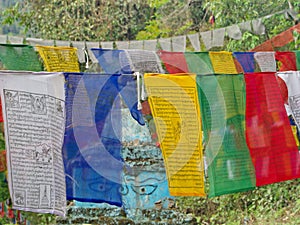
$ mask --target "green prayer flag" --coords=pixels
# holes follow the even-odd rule
[[[255,188],[255,173],[248,148],[246,143],[245,134],[245,82],[242,74],[238,75],[227,75],[197,76],[197,81],[204,136],[205,155],[208,168],[209,192],[210,197],[231,193],[248,190]]]
[[[296,62],[297,70],[300,70],[300,50],[296,50],[295,53],[296,58]]]
[[[186,61],[188,65],[189,72],[198,74],[202,75],[209,74],[213,74],[213,69],[210,58],[208,52],[187,52],[183,53],[185,54]]]
[[[43,69],[41,61],[39,59],[38,54],[37,54],[32,46],[20,44],[0,44],[0,64],[1,62],[3,68],[0,69],[13,70],[34,71],[42,71]]]

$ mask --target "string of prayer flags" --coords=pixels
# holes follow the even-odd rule
[[[254,55],[255,60],[258,65],[259,68],[261,72],[276,72],[276,67],[275,52],[255,52]]]
[[[296,56],[294,52],[276,52],[275,54],[275,58],[278,62],[279,71],[296,71],[297,69],[296,60]]]
[[[78,72],[80,71],[79,66],[77,55],[77,49],[72,47],[64,47],[42,46],[36,46],[36,48],[38,52],[43,60],[45,67],[48,72]]]
[[[64,77],[61,73],[2,72],[0,77],[1,95],[4,118],[5,136],[8,164],[8,179],[13,208],[14,209],[29,211],[40,213],[50,213],[64,216],[66,212],[66,199],[65,176],[61,149],[62,149],[65,128]]]
[[[117,88],[120,75],[96,74],[65,73],[66,85],[66,124],[65,139],[63,151],[66,175],[67,195],[67,199],[85,202],[105,202],[113,205],[122,206],[121,189],[121,175],[123,168],[123,163],[121,157],[121,144],[120,139],[121,125],[121,117],[119,91]]]
[[[184,53],[188,66],[188,72],[204,75],[207,74],[213,74],[213,69],[212,65],[208,52],[186,52]]]
[[[11,44],[0,44],[0,60],[4,67],[3,69],[10,70],[14,70],[35,71],[42,71],[43,69],[42,65],[37,54],[32,46],[20,44],[21,45]]]
[[[169,74],[181,73],[185,73],[188,72],[188,67],[187,65],[185,56],[183,52],[174,52],[164,51],[162,50],[158,52],[158,54],[164,65]]]
[[[247,73],[256,71],[255,70],[255,67],[254,52],[234,52],[233,55],[237,60],[238,62],[241,66],[243,70],[242,72],[247,72]]]
[[[164,159],[169,185],[170,194],[173,196],[204,196],[204,168],[202,154],[201,125],[200,112],[198,101],[196,82],[196,76],[191,74],[178,74],[174,75],[160,74],[145,74],[145,82],[152,114],[154,119]]]
[[[244,133],[245,113],[245,85],[243,75],[238,75],[199,76],[197,76],[197,80],[202,121],[204,138],[206,162],[208,166],[209,192],[210,197],[242,191],[255,189],[255,174],[253,165],[251,160]]]
[[[209,52],[209,54],[215,74],[237,74],[237,72],[233,57],[231,52],[220,51],[222,52]]]
[[[255,169],[256,177],[256,186],[260,186],[282,181],[299,178],[300,174],[300,159],[299,153],[289,122],[284,106],[284,103],[280,93],[274,72],[254,73],[245,74],[246,88],[246,138],[247,142]]]
[[[286,103],[290,109],[298,129],[300,129],[300,107],[299,103],[300,99],[300,72],[298,71],[287,71],[285,72],[279,72],[278,71],[277,76],[282,79],[285,83],[287,90],[286,96],[288,101],[285,101],[285,105]]]

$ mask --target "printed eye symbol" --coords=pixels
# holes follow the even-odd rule
[[[132,190],[136,193],[140,195],[150,195],[157,189],[157,185],[148,185],[134,186],[135,185],[131,186]]]
[[[90,183],[89,186],[91,190],[98,192],[107,192],[112,189],[112,185],[106,183],[100,182],[93,182],[95,183]]]

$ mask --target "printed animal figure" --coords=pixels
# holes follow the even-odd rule
[[[46,102],[45,97],[44,95],[40,96],[36,96],[30,95],[31,99],[32,112],[38,114],[46,114]]]

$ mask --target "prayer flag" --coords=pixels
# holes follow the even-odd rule
[[[158,39],[158,41],[162,50],[169,51],[171,51],[172,50],[171,45],[171,38],[160,38],[162,39]]]
[[[215,74],[237,74],[236,66],[235,65],[232,55],[232,53],[230,52],[220,51],[222,52],[209,52],[209,54]]]
[[[36,46],[37,49],[41,57],[42,58],[47,71],[50,72],[78,72],[80,71],[78,62],[77,53],[77,49],[72,47],[63,47],[41,46]]]
[[[208,52],[186,52],[184,53],[188,66],[188,72],[195,73],[201,75],[209,74],[213,74],[213,69],[212,65]]]
[[[149,59],[145,58],[140,63],[138,58],[134,57],[134,51],[130,58],[130,54],[127,53],[136,50],[111,50],[105,49],[93,48],[92,50],[100,65],[106,73],[111,74],[127,74],[127,76],[122,76],[118,82],[118,86],[123,99],[130,110],[133,117],[139,124],[144,125],[145,123],[143,116],[141,112],[138,108],[138,104],[137,81],[133,76],[133,71],[135,67],[139,69],[142,68],[139,66],[145,66],[144,69],[147,70],[147,61],[150,67],[155,68],[159,70],[159,66],[156,65],[156,62],[152,63],[157,59],[155,55],[151,54]],[[145,50],[144,53],[149,52]],[[130,61],[132,57],[133,61]],[[138,52],[138,50],[135,51]]]
[[[257,63],[261,72],[276,72],[276,67],[275,52],[255,52],[254,55],[255,60]]]
[[[20,44],[21,45],[11,44],[0,44],[0,61],[3,65],[5,70],[14,70],[35,71],[42,71],[43,69],[42,65],[37,54],[32,46]]]
[[[246,138],[247,142],[255,169],[256,175],[256,185],[259,186],[292,179],[299,178],[300,174],[300,162],[299,153],[290,125],[284,106],[284,104],[274,72],[255,73],[245,74],[246,88]]]
[[[242,38],[242,34],[238,25],[234,25],[226,27],[226,31],[229,37],[236,40],[240,40]]]
[[[180,36],[172,37],[172,51],[177,52],[185,52],[186,48],[186,36],[182,35],[184,36]]]
[[[208,30],[210,31],[200,32],[200,35],[204,44],[206,48],[206,50],[210,50],[208,49],[212,48],[212,31]]]
[[[296,58],[296,62],[297,70],[300,70],[300,50],[296,50],[298,51],[295,51]]]
[[[119,75],[95,74],[69,73],[65,73],[66,85],[66,124],[65,139],[63,151],[66,175],[67,197],[70,200],[76,200],[84,202],[105,202],[118,206],[122,206],[121,192],[121,175],[123,168],[123,164],[120,152],[121,148],[120,136],[121,128],[121,118],[119,92],[117,83],[123,77]],[[117,123],[112,122],[117,120]]]
[[[169,183],[170,194],[174,196],[204,196],[204,169],[202,153],[201,126],[200,113],[196,83],[196,79],[195,75],[189,74],[174,74],[170,75],[164,74],[145,74],[145,82],[152,114],[153,115],[163,155]]]
[[[196,34],[189,34],[187,35],[189,39],[189,40],[193,47],[195,51],[200,51],[201,48],[200,47],[199,33],[194,33]]]
[[[209,193],[210,197],[231,193],[253,189],[255,186],[255,174],[254,169],[246,142],[244,131],[245,115],[245,85],[243,75],[237,75],[197,76],[197,81],[203,127],[206,163],[208,167]]]
[[[278,72],[277,75],[280,79],[282,79],[287,89],[285,93],[286,100],[284,97],[285,103],[290,109],[298,129],[300,129],[300,78],[300,72],[298,71],[288,71],[286,72]]]
[[[14,209],[29,211],[40,213],[51,213],[64,216],[66,212],[66,199],[65,176],[63,164],[62,149],[64,134],[65,116],[64,75],[59,73],[43,73],[7,72],[0,74],[1,97],[2,97],[7,155],[8,180],[12,203]]]
[[[255,71],[255,67],[254,52],[234,52],[233,55],[237,60],[238,62],[241,66],[243,70],[243,72],[253,72]]]
[[[184,73],[188,72],[188,68],[185,57],[183,52],[173,52],[163,51],[159,51],[158,54],[164,64],[165,67],[167,71],[171,74],[180,73]]]
[[[296,57],[295,52],[276,52],[275,55],[275,59],[276,59],[278,63],[279,71],[296,71],[297,69],[296,61]]]

